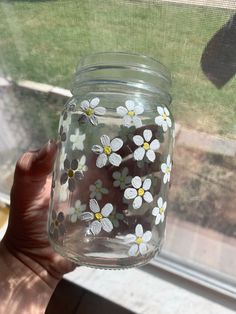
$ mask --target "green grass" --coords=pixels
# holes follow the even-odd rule
[[[217,90],[207,79],[201,71],[200,64],[201,55],[206,44],[216,31],[222,27],[232,15],[232,11],[221,9],[195,6],[153,3],[155,2],[104,0],[86,0],[68,1],[14,1],[0,2],[0,71],[11,76],[15,79],[28,79],[69,88],[75,67],[81,57],[99,51],[124,51],[141,53],[156,58],[169,67],[172,73],[173,81],[172,93],[173,97],[173,111],[177,121],[184,125],[208,132],[221,134],[236,139],[235,79],[231,80],[223,89]]]

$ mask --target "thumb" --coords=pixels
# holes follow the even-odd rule
[[[11,194],[11,200],[14,204],[14,200],[27,199],[33,199],[37,194],[44,186],[48,176],[52,171],[54,162],[56,157],[57,147],[56,142],[50,139],[40,150],[32,152],[30,151],[23,154],[21,158],[17,162],[15,171],[13,184]]]

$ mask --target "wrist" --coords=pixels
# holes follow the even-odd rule
[[[0,294],[1,296],[0,313],[6,312],[27,314],[31,313],[38,314],[44,313],[51,296],[58,282],[58,280],[52,277],[39,265],[23,254],[11,252],[4,243],[0,243],[0,267],[1,271],[0,276]]]

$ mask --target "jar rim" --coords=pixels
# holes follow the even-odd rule
[[[150,71],[159,75],[170,84],[171,82],[171,76],[170,72],[166,66],[154,58],[143,54],[126,52],[110,52],[106,51],[104,52],[100,52],[94,53],[84,57],[82,57],[77,67],[76,74],[77,76],[81,72],[87,71],[88,69],[99,66],[132,66],[138,69]]]

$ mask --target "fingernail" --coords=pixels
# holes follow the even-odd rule
[[[56,140],[50,139],[39,151],[38,153],[37,160],[40,160],[44,158],[48,153],[51,149],[52,146],[56,144],[55,141]]]

